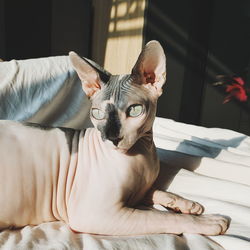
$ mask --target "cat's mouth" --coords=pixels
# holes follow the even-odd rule
[[[127,147],[124,145],[119,145],[124,143],[119,143],[123,140],[121,139],[112,140],[107,139],[106,142],[108,142],[108,143],[113,149],[119,151],[117,152],[125,153],[131,148],[127,146]]]
[[[132,149],[135,144],[136,143],[122,143],[122,142],[116,146],[114,144],[114,149],[118,151],[119,152],[123,153],[127,153]]]

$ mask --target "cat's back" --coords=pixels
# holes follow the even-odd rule
[[[37,176],[42,175],[42,171],[53,171],[59,168],[65,167],[66,168],[70,162],[73,154],[78,151],[78,146],[80,131],[71,129],[46,127],[36,124],[16,122],[17,121],[1,120],[0,125],[0,178],[5,178],[4,174],[8,179],[8,174],[15,173],[19,173],[22,178],[26,172],[28,177],[30,172],[34,172]]]
[[[72,151],[72,141],[75,135],[76,134],[80,134],[79,130],[70,129],[66,128],[55,128],[41,125],[33,123],[26,123],[14,121],[6,120],[0,120],[0,152],[7,148],[9,149],[13,149],[18,146],[24,150],[26,149],[32,153],[33,149],[40,153],[47,148],[49,150],[56,149],[59,144],[62,146],[67,146],[69,152]]]
[[[77,154],[80,131],[61,128],[48,128],[32,124],[27,124],[11,121],[0,121],[0,179],[1,183],[0,204],[2,208],[0,219],[0,229],[6,226],[1,224],[1,221],[8,221],[9,225],[21,226],[29,224],[37,224],[45,221],[49,221],[66,218],[65,197],[68,172],[70,168],[74,169],[77,161],[76,156]]]

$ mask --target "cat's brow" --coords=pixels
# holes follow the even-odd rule
[[[110,100],[111,98],[114,102],[115,103],[119,103],[124,101],[124,97],[128,96],[131,91],[131,82],[132,80],[130,75],[120,75],[116,76],[112,76],[110,79],[103,95],[103,99],[106,100]]]
[[[141,88],[140,86],[132,83],[136,80],[130,75],[118,75],[116,76],[111,76],[110,80],[107,84],[102,93],[101,97],[100,102],[105,103],[109,103],[114,104],[114,106],[118,109],[125,112],[128,107],[128,105],[135,104],[144,104],[147,108],[148,106],[148,95],[145,88]]]

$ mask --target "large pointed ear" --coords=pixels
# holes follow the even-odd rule
[[[99,75],[97,71],[87,62],[79,56],[74,52],[69,52],[69,57],[73,67],[76,71],[82,83],[82,87],[84,91],[88,97],[92,97],[96,92],[97,91],[101,89],[101,80]]]
[[[146,44],[146,45],[140,54],[136,63],[133,69],[132,70],[132,75],[134,75],[138,78],[139,75],[139,80],[138,84],[142,84],[146,87],[151,89],[155,92],[157,96],[160,96],[162,92],[162,87],[165,82],[166,78],[166,59],[163,48],[162,47],[158,41],[151,41]]]

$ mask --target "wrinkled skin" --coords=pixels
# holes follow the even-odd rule
[[[111,235],[128,235],[152,233],[178,233],[187,232],[214,235],[225,232],[228,222],[220,216],[193,216],[188,214],[200,214],[203,210],[202,206],[197,203],[187,200],[173,194],[157,190],[151,188],[159,171],[159,167],[152,141],[143,139],[139,140],[130,151],[131,155],[123,153],[117,150],[108,142],[103,142],[99,131],[93,128],[82,131],[66,132],[59,129],[44,130],[9,121],[1,121],[0,126],[2,138],[1,142],[4,146],[0,152],[1,158],[1,170],[0,175],[2,186],[0,201],[1,206],[0,227],[5,228],[10,226],[21,227],[30,224],[35,225],[47,221],[62,220],[68,223],[74,231]],[[133,208],[145,200],[145,204],[161,204],[174,210],[180,211],[186,214],[179,214],[162,212],[148,208],[143,210]]]
[[[212,235],[224,234],[228,227],[228,220],[218,215],[202,215],[203,207],[199,204],[171,193],[155,189],[154,184],[159,172],[159,162],[157,157],[152,135],[152,126],[155,116],[157,100],[161,93],[161,88],[165,81],[165,55],[159,43],[154,41],[147,44],[129,76],[112,76],[106,85],[101,79],[97,71],[74,53],[70,53],[70,59],[82,82],[83,89],[92,101],[92,108],[100,110],[97,117],[92,109],[91,118],[95,127],[82,131],[59,129],[43,129],[36,127],[8,121],[0,121],[1,145],[0,156],[2,160],[0,165],[1,191],[0,202],[2,210],[0,214],[0,227],[5,228],[11,226],[20,227],[30,224],[37,224],[47,221],[62,220],[68,223],[74,231],[98,234],[113,235],[130,235],[156,233],[169,233],[180,234],[185,232]],[[162,212],[149,207],[153,204],[159,204],[181,213]],[[135,117],[131,112],[131,105],[138,105],[142,106],[142,112]],[[115,90],[115,84],[121,86],[119,95]],[[145,206],[140,209],[141,204]]]

